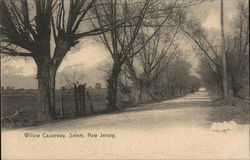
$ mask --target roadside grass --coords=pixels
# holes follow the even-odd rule
[[[250,115],[249,110],[250,112],[249,101],[237,98],[230,98],[226,103],[220,98],[213,100],[213,104],[214,108],[213,109],[210,113],[210,121],[215,122],[230,121],[232,120],[239,124],[248,124],[250,123],[249,119]]]

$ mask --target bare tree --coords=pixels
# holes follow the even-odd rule
[[[62,77],[61,81],[62,81],[67,88],[72,88],[70,89],[74,88],[74,84],[76,84],[78,86],[80,84],[84,84],[86,79],[85,80],[86,76],[83,72],[83,74],[78,72],[79,71],[73,71],[73,73],[72,74],[68,73],[69,74],[63,74]]]
[[[223,73],[222,56],[222,55],[218,53],[218,48],[219,46],[215,44],[216,38],[217,37],[213,37],[214,40],[209,39],[209,36],[205,29],[201,27],[201,25],[195,18],[188,20],[181,26],[182,31],[193,41],[195,45],[194,50],[195,51],[197,56],[200,60],[202,64],[200,65],[201,69],[200,73],[201,73],[203,81],[205,82],[209,82],[210,89],[212,84],[217,87],[217,89],[213,88],[212,90],[217,90],[219,94],[220,93],[223,93],[223,88],[222,83],[223,77],[221,74]],[[213,81],[209,78],[212,81],[208,81],[205,79],[209,77],[206,75],[206,70],[209,75],[213,77]]]
[[[240,91],[244,88],[246,87],[249,82],[249,28],[249,15],[248,11],[249,9],[247,4],[246,6],[246,2],[242,1],[238,4],[238,10],[237,16],[234,21],[234,25],[233,27],[234,31],[230,35],[226,36],[226,48],[227,62],[228,74],[230,78],[232,92],[234,97],[241,97],[240,95]],[[248,95],[243,95],[246,96]]]
[[[193,18],[194,19],[187,20],[181,27],[182,31],[189,37],[202,52],[213,64],[221,68],[222,68],[222,62],[220,57],[219,59],[219,56],[215,48],[214,49],[213,41],[211,41],[209,40],[207,32],[202,28],[200,23],[195,19]],[[219,61],[215,61],[218,57]]]
[[[238,5],[238,14],[233,23],[233,32],[225,34],[225,48],[226,60],[228,61],[226,65],[227,69],[227,73],[230,78],[228,81],[231,87],[229,88],[232,92],[234,97],[240,97],[239,94],[240,90],[244,87],[248,80],[247,76],[249,72],[248,70],[249,60],[249,28],[248,19],[249,15],[247,11],[248,9],[246,2],[242,1]],[[222,55],[218,53],[216,46],[212,40],[208,38],[208,36],[206,32],[195,19],[187,21],[186,25],[181,27],[184,32],[193,40],[200,50],[197,54],[201,61],[201,73],[203,80],[210,89],[214,91],[218,89],[221,95],[224,91],[223,82],[223,67],[222,63],[223,59]]]
[[[38,98],[39,104],[38,108],[39,112],[39,120],[49,120],[53,119],[55,115],[55,111],[51,103],[52,94],[50,94],[51,82],[54,80],[49,77],[53,74],[49,71],[50,65],[50,35],[51,31],[50,22],[52,18],[52,12],[53,5],[52,1],[48,0],[35,1],[36,10],[35,11],[35,16],[31,18],[29,12],[28,6],[28,2],[24,0],[15,2],[2,1],[0,2],[1,22],[1,53],[7,54],[11,56],[15,56],[32,57],[36,63],[38,69],[37,73],[38,85],[38,89],[39,93]]]
[[[221,97],[223,94],[223,81],[222,68],[219,68],[215,65],[206,57],[205,57],[203,53],[201,53],[197,52],[197,58],[198,56],[200,60],[199,71],[198,73],[201,75],[201,78],[203,82],[203,84],[207,89],[210,92],[219,97]]]
[[[174,3],[165,8],[164,12],[165,12],[166,17],[163,18],[161,24],[157,25],[157,29],[153,32],[149,38],[144,41],[146,42],[140,45],[135,45],[139,35],[140,31],[145,27],[149,27],[148,19],[152,17],[152,13],[159,13],[164,11],[157,9],[159,2],[158,0],[150,1],[151,0],[146,0],[136,3],[130,3],[126,0],[124,1],[112,0],[108,0],[108,5],[96,6],[94,12],[98,18],[98,24],[101,26],[106,25],[115,26],[119,23],[121,19],[128,19],[127,23],[124,23],[120,28],[116,28],[108,32],[103,33],[100,38],[103,43],[109,51],[111,55],[113,60],[113,64],[111,74],[107,81],[108,85],[108,94],[107,98],[110,109],[117,109],[116,103],[117,97],[117,80],[120,73],[122,67],[125,62],[133,57],[140,52],[140,51],[150,40],[157,32],[161,27],[169,18],[172,13],[174,7],[176,3]],[[100,13],[99,7],[103,8]],[[101,17],[100,15],[106,15]],[[93,23],[94,27],[96,25]]]
[[[1,20],[1,54],[6,54],[12,56],[30,57],[34,59],[37,67],[38,91],[38,121],[48,121],[56,118],[55,109],[55,78],[57,70],[68,51],[79,42],[79,39],[85,37],[98,35],[113,29],[118,26],[118,24],[114,25],[108,24],[102,25],[98,25],[94,28],[90,27],[89,22],[97,17],[89,17],[89,12],[93,7],[97,0],[72,0],[68,1],[60,0],[38,0],[34,1],[35,9],[32,8],[32,1],[22,0],[14,2],[5,0],[1,0],[0,4]],[[52,51],[50,42],[52,36],[55,44],[55,49]],[[124,24],[121,20],[119,24]],[[102,3],[104,1],[97,1]],[[36,13],[32,13],[33,10]]]
[[[167,66],[178,54],[171,49],[174,45],[174,41],[179,29],[178,25],[171,28],[173,29],[167,28],[161,28],[165,30],[165,31],[161,31],[157,33],[145,47],[141,50],[139,54],[132,59],[126,62],[126,66],[128,71],[128,76],[133,82],[137,93],[135,99],[136,103],[142,102],[141,92],[150,94],[146,100],[155,100],[150,90],[151,84],[156,82],[160,75]],[[144,43],[145,39],[150,35],[142,32],[140,38],[140,43]],[[173,34],[169,33],[173,31]],[[169,32],[166,31],[167,29]]]
[[[191,82],[195,79],[190,75],[190,71],[191,65],[185,60],[185,56],[182,54],[180,54],[180,55],[174,58],[160,76],[157,81],[159,91],[163,98],[173,98],[177,96],[181,96],[189,92],[190,92],[189,87],[193,85],[193,86],[197,84]]]

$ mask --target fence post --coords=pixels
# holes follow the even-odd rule
[[[83,85],[79,85],[78,89],[79,95],[80,109],[84,114],[86,113],[86,109],[85,98],[85,91],[86,83]]]
[[[78,93],[77,95],[78,89],[78,88],[74,82],[74,93],[75,107],[75,114],[78,114],[78,99],[77,97]]]
[[[86,94],[89,100],[89,104],[91,111],[92,114],[94,112],[94,110],[91,97],[90,96],[89,91],[87,89]]]
[[[83,99],[82,103],[83,107],[82,105],[84,113],[87,113],[86,107],[85,96],[86,83],[84,83],[82,90],[82,101]]]
[[[60,91],[60,109],[61,119],[64,115],[64,111],[63,102],[63,96],[64,88],[62,87]]]

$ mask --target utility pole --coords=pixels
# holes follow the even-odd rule
[[[224,13],[223,0],[221,0],[221,16],[220,20],[221,24],[221,48],[223,59],[223,87],[224,93],[223,97],[224,95],[224,100],[227,100],[228,98],[228,89],[227,74],[227,63],[226,59],[225,46],[224,28]]]

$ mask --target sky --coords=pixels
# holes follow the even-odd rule
[[[100,69],[100,65],[106,61],[110,61],[110,56],[108,52],[105,47],[98,42],[91,38],[83,38],[80,42],[76,47],[72,48],[63,61],[58,70],[57,83],[57,87],[60,87],[62,79],[60,79],[60,75],[64,72],[68,72],[77,71],[81,73],[85,73],[86,77],[86,81],[88,85],[93,86],[97,83],[101,83],[104,84],[103,73]],[[7,61],[3,59],[1,61],[2,86],[13,86],[16,88],[37,88],[37,83],[35,78],[36,72],[36,66],[34,62],[31,58],[24,58],[14,57]],[[209,31],[214,31],[219,33],[220,29],[220,0],[214,0],[211,2],[205,2],[204,4],[192,7],[192,13],[195,17],[199,19],[203,27]],[[225,26],[226,32],[230,27],[230,22],[233,18],[235,14],[236,4],[237,0],[225,0],[224,4],[225,14]],[[187,60],[192,64],[192,72],[194,75],[197,70],[198,65],[198,61],[194,54],[191,54]],[[192,42],[189,41],[190,44],[187,44],[190,46]]]

